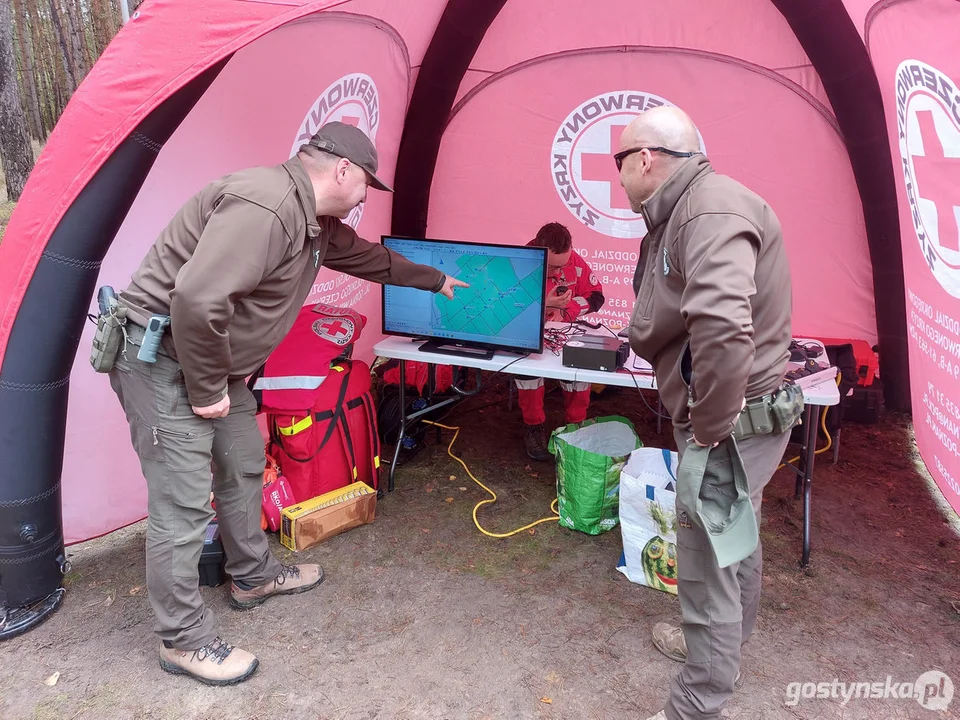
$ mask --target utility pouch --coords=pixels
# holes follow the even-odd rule
[[[774,434],[779,434],[789,431],[800,422],[804,409],[803,389],[797,384],[786,384],[776,394],[770,406]]]
[[[93,340],[90,361],[94,371],[101,373],[109,373],[113,368],[117,357],[125,341],[126,307],[114,303],[107,313],[100,314],[97,320],[97,329]]]

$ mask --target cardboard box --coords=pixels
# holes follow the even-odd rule
[[[281,513],[280,543],[291,550],[298,551],[314,546],[329,538],[353,528],[369,523],[374,520],[377,494],[375,490],[363,482],[358,482],[283,509]]]

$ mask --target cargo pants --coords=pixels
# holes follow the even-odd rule
[[[182,650],[198,649],[218,636],[213,612],[205,606],[199,591],[199,561],[208,524],[214,515],[209,496],[213,489],[228,575],[254,586],[271,582],[282,570],[280,562],[272,555],[260,523],[263,472],[265,464],[264,443],[256,422],[256,400],[242,381],[229,382],[230,411],[226,418],[206,419],[193,413],[179,363],[160,351],[154,364],[136,359],[144,329],[127,322],[126,356],[119,354],[109,379],[125,412],[148,491],[148,514],[146,540],[146,568],[148,597],[156,617],[155,631],[159,638]]]
[[[762,572],[762,546],[758,546],[751,556],[726,568],[719,568],[705,532],[695,524],[678,504],[677,509],[677,548],[678,594],[682,616],[681,625],[687,645],[687,659],[677,676],[673,678],[665,711],[668,720],[714,719],[720,717],[720,711],[733,694],[735,681],[740,667],[741,648],[754,630],[759,606]],[[777,434],[756,435],[737,441],[749,483],[751,502],[760,528],[762,491],[780,464],[790,436],[790,431]],[[733,478],[725,445],[721,445],[710,454],[704,483],[729,484],[732,492]],[[693,435],[687,430],[675,429],[674,433],[681,459]]]

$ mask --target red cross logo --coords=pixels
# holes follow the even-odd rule
[[[921,197],[934,203],[937,210],[937,224],[939,244],[942,248],[956,251],[960,250],[960,229],[957,222],[954,207],[960,203],[960,157],[947,157],[944,146],[936,131],[932,110],[921,110],[916,113],[925,156],[913,156],[917,190]]]
[[[610,128],[610,152],[606,154],[585,152],[581,154],[581,177],[586,181],[600,181],[609,183],[609,205],[611,209],[630,209],[626,196],[619,183],[619,173],[616,168],[612,155],[614,150],[619,144],[620,135],[627,126],[623,124],[612,124]]]
[[[321,328],[326,331],[330,336],[337,337],[341,335],[345,335],[349,332],[349,328],[340,320],[334,320],[321,324]]]

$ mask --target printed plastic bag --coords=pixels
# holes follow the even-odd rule
[[[547,450],[556,456],[559,522],[562,526],[589,534],[596,535],[611,529],[618,524],[618,504],[620,473],[630,453],[637,449],[641,444],[630,421],[620,416],[609,416],[587,420],[580,424],[572,424],[556,429],[551,435]]]
[[[673,594],[677,593],[675,486],[675,472],[679,463],[677,453],[657,448],[640,448],[631,454],[621,473],[619,514],[623,543],[623,551],[617,569],[633,582]]]

